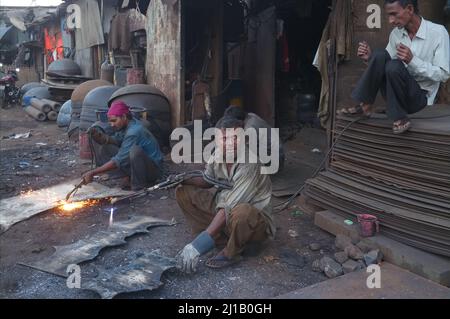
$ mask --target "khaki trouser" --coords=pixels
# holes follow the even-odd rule
[[[239,204],[231,210],[231,214],[227,217],[226,226],[222,233],[214,238],[217,246],[227,240],[224,252],[226,256],[231,258],[241,254],[244,249],[246,244],[252,242],[261,242],[268,238],[267,230],[268,226],[261,212],[249,204]],[[181,185],[176,188],[176,200],[190,224],[195,235],[205,230],[209,225],[215,216],[215,207],[214,194],[204,189],[189,185]]]

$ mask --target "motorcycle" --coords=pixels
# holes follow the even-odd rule
[[[0,79],[0,104],[1,108],[7,108],[13,106],[19,102],[20,96],[20,89],[16,87],[16,83],[18,79],[17,71],[9,70],[6,75],[2,76]]]

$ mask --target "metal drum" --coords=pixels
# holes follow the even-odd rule
[[[60,60],[56,60],[51,63],[48,68],[48,72],[57,74],[70,75],[80,75],[82,74],[81,69],[79,65],[73,61],[69,59],[62,59]]]
[[[23,95],[22,100],[22,106],[28,106],[31,104],[31,100],[32,98],[43,99],[47,99],[51,100],[52,98],[48,87],[44,86],[45,87],[36,87],[29,90]]]
[[[101,86],[108,86],[106,85],[113,86],[110,82],[102,80],[91,80],[83,83],[78,86],[72,93],[71,97],[72,105],[71,122],[68,133],[70,137],[79,127],[80,123],[80,117],[82,109],[82,106],[84,99],[89,92],[94,89]]]
[[[80,116],[80,131],[86,131],[90,127],[98,120],[97,113],[100,113],[100,111],[108,111],[108,101],[112,94],[121,87],[115,86],[110,86],[101,86],[93,89],[88,93],[84,99]]]
[[[132,108],[145,108],[147,111],[147,121],[150,122],[150,131],[158,140],[160,146],[169,146],[169,139],[171,131],[171,123],[170,104],[166,96],[158,89],[152,86],[144,84],[137,84],[124,87],[114,92],[108,102],[109,107],[113,101],[120,100],[124,102]]]

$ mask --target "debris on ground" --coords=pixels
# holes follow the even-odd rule
[[[288,232],[289,236],[293,238],[297,238],[299,235],[297,231],[293,230],[289,229],[291,230],[288,230]]]
[[[320,250],[322,246],[318,243],[311,243],[309,246],[309,247],[312,251],[316,251]]]
[[[24,133],[17,133],[6,136],[3,136],[2,139],[25,139],[30,137],[31,135],[31,131]]]
[[[368,266],[374,264],[379,264],[382,260],[383,256],[382,252],[378,249],[374,250],[373,250],[363,256],[366,266]]]

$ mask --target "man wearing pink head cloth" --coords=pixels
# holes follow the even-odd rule
[[[118,169],[127,176],[133,190],[139,190],[155,183],[162,175],[162,167],[163,157],[158,143],[154,136],[137,120],[132,117],[129,107],[123,101],[114,101],[111,106],[108,112],[108,120],[115,133],[111,136],[103,132],[102,129],[96,126],[90,128],[88,132],[94,155],[97,168],[87,172],[83,176],[84,182],[89,183],[93,180],[93,176]]]

